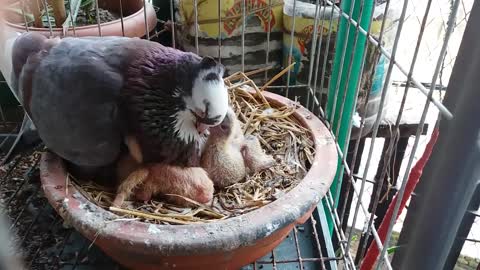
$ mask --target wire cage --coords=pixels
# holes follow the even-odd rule
[[[44,21],[35,21],[33,3],[39,7],[52,6],[55,1],[23,1],[10,1],[10,27],[18,31],[40,31],[49,36],[115,35],[136,36],[202,55],[210,55],[226,66],[228,73],[265,69],[252,78],[258,85],[265,85],[280,71],[289,67],[283,77],[265,88],[297,101],[324,121],[335,140],[340,159],[335,182],[323,200],[305,224],[296,226],[286,239],[269,254],[243,269],[374,269],[411,269],[399,267],[408,260],[403,250],[421,246],[408,237],[418,236],[412,227],[423,212],[410,211],[412,205],[424,203],[410,184],[410,173],[422,160],[422,154],[432,152],[429,141],[436,133],[441,119],[448,121],[458,116],[443,101],[450,92],[459,91],[448,84],[457,79],[454,66],[460,47],[472,10],[480,16],[480,6],[472,0],[427,0],[423,1],[359,0],[242,0],[228,1],[214,0],[128,1],[65,1],[67,13],[62,24],[57,21],[58,14],[47,12],[39,17]],[[11,224],[9,229],[17,234],[17,242],[25,254],[26,265],[31,269],[116,269],[120,268],[91,243],[63,222],[43,196],[38,178],[39,148],[8,152],[21,128],[21,113],[14,101],[1,103],[2,139],[0,146],[3,155],[11,156],[0,172],[0,193]],[[448,233],[455,241],[445,259],[435,266],[469,265],[475,270],[479,256],[464,263],[465,257],[460,255],[465,240],[478,247],[478,207],[480,195],[477,188],[476,194],[469,196],[464,208],[455,209],[458,232]],[[92,4],[91,14],[82,14],[86,21],[91,20],[89,27],[81,26],[75,20],[79,7]],[[105,22],[113,13],[119,21],[115,27]],[[4,82],[0,94],[9,95]],[[421,179],[427,186],[435,183]],[[401,226],[409,227],[405,233]]]

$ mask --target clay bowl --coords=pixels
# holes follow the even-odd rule
[[[338,156],[334,142],[325,125],[309,111],[302,107],[297,110],[295,117],[314,134],[316,153],[313,165],[302,181],[297,186],[277,200],[261,208],[240,216],[212,223],[185,225],[157,225],[134,221],[116,220],[118,216],[91,203],[73,186],[69,184],[67,193],[65,187],[67,175],[61,158],[51,153],[45,153],[42,158],[40,167],[42,186],[49,201],[59,214],[76,228],[79,232],[92,241],[116,261],[131,269],[237,269],[265,255],[276,247],[288,234],[296,224],[304,223],[328,190],[336,172]],[[292,101],[283,97],[270,93],[265,93],[266,98],[276,107],[291,105]]]
[[[124,33],[126,37],[142,37],[146,35],[145,18],[145,12],[148,24],[148,32],[152,31],[155,27],[157,22],[156,14],[152,5],[147,3],[146,8],[146,12],[144,8],[143,0],[122,0],[123,23]],[[64,35],[62,28],[52,28],[52,32],[53,36],[76,36],[80,37],[91,36],[99,36],[99,26],[96,24],[77,27],[70,27]],[[116,20],[100,24],[102,36],[123,36],[121,19]],[[17,32],[25,32],[25,27],[19,24],[24,22],[23,16],[12,12],[7,14],[7,19],[6,26]],[[99,0],[99,7],[120,14],[120,4],[119,0]],[[28,30],[42,34],[48,37],[50,36],[50,29],[46,28],[41,28],[29,27]],[[17,2],[12,5],[18,4],[20,2]]]

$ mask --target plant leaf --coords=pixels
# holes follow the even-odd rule
[[[391,246],[393,247],[389,247],[387,250],[387,252],[389,255],[394,253],[399,247],[400,246]]]
[[[94,2],[94,0],[81,0],[81,7],[83,8],[89,5],[92,5]]]
[[[50,24],[49,26],[49,21],[47,16],[43,16],[42,19],[42,20],[45,26],[46,25],[48,27],[50,27],[50,25],[53,27],[55,27],[55,20],[53,16],[50,16]]]
[[[67,28],[71,26],[72,26],[72,21],[75,23],[82,1],[83,0],[70,0],[69,5],[68,11],[68,15],[63,25],[64,29],[65,27]],[[73,13],[70,12],[70,8],[71,6],[71,10]]]
[[[352,238],[351,242],[352,241],[356,241],[358,239],[358,235],[353,235]]]

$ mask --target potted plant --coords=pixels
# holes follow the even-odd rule
[[[146,0],[36,0],[26,0],[22,1],[12,1],[7,8],[6,26],[18,32],[33,31],[49,36],[113,36],[142,37],[146,35],[146,28],[150,32],[155,28],[157,20],[155,12],[152,5]]]

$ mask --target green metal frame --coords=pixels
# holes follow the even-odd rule
[[[360,44],[365,44],[367,36],[361,33],[356,34],[356,26],[352,25],[343,15],[340,19],[337,35],[333,70],[329,86],[328,99],[326,109],[326,117],[331,124],[334,132],[338,129],[338,133],[337,140],[341,150],[344,154],[348,148],[350,132],[349,127],[353,112],[355,108],[355,98],[358,82],[361,77],[362,56],[366,48]],[[374,4],[374,0],[354,1],[354,8],[352,14],[352,19],[358,22],[363,29],[368,29]],[[338,190],[338,186],[342,184],[343,172],[343,166],[339,157],[339,163],[336,176],[330,190],[333,195],[335,205],[332,209],[337,206],[339,197]],[[341,8],[346,14],[350,14],[352,2],[352,0],[343,0],[341,3]],[[333,231],[333,220],[332,215],[327,215],[327,220],[331,234]],[[340,120],[340,109],[342,105],[344,94],[345,96],[345,102],[343,106],[343,112]],[[342,62],[343,49],[346,44],[346,52],[344,56],[343,65]],[[340,75],[338,91],[337,93],[337,82]],[[351,71],[348,70],[350,62],[352,64]],[[334,95],[338,97],[334,103]],[[353,57],[351,53],[355,46]],[[324,199],[323,204],[327,203]],[[334,113],[334,104],[336,109]],[[360,12],[361,8],[364,11]],[[357,46],[354,45],[356,41]]]

